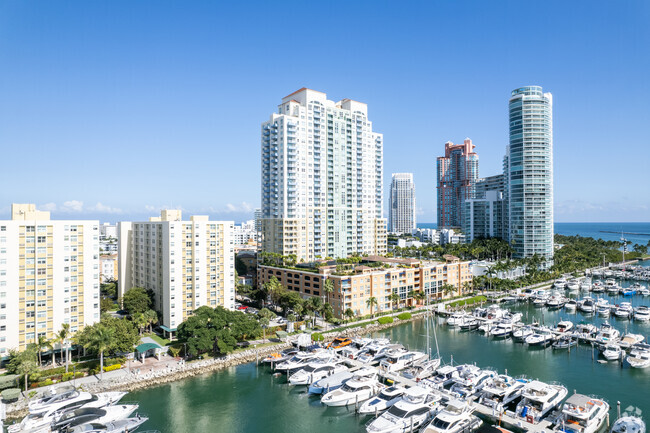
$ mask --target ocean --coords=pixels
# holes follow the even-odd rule
[[[646,245],[650,240],[650,222],[626,223],[607,222],[597,223],[555,223],[555,233],[568,236],[579,235],[585,237],[599,238],[605,240],[619,241],[621,237],[621,232],[623,232],[625,237],[632,245],[636,243]],[[437,223],[421,223],[416,226],[422,228],[437,228]]]

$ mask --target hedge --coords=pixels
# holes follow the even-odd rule
[[[15,387],[17,383],[18,375],[12,375],[14,374],[10,375],[0,376],[0,390],[2,390]]]
[[[11,402],[17,400],[21,394],[21,390],[17,388],[9,388],[11,389],[6,389],[2,391],[0,395],[1,395],[2,399],[7,402]]]
[[[315,332],[311,334],[311,337],[312,341],[319,342],[317,341],[322,341],[324,340],[324,336],[320,333],[319,332]]]
[[[382,325],[385,324],[389,324],[394,322],[394,321],[393,317],[389,316],[390,317],[381,317],[377,319],[377,322]]]
[[[405,313],[401,313],[396,317],[400,320],[407,320],[412,318],[412,314],[408,312],[403,312]]]

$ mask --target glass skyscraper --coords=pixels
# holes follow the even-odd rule
[[[553,255],[553,139],[552,116],[552,93],[544,93],[541,86],[529,86],[513,90],[509,102],[509,143],[505,166],[508,206],[509,240],[515,250],[517,257],[529,257],[537,254],[551,260]]]

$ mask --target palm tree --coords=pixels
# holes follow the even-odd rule
[[[350,308],[347,308],[344,313],[348,320],[352,319],[355,315],[354,311]]]
[[[152,325],[158,322],[158,314],[153,310],[149,310],[144,313],[144,318],[146,322],[149,327],[149,331],[151,334],[152,330]]]
[[[325,279],[323,283],[323,294],[324,292],[327,298],[326,302],[330,304],[330,296],[331,294],[334,290],[334,285],[332,280],[330,279]]]
[[[56,337],[47,341],[47,347],[51,350],[52,360],[52,366],[55,366],[55,348],[57,341]]]
[[[457,289],[456,287],[450,284],[446,283],[441,287],[441,291],[447,296],[448,296],[454,293]]]
[[[401,299],[398,293],[392,293],[389,297],[389,298],[393,305],[393,309],[395,309],[395,306],[399,303]]]
[[[422,291],[416,291],[413,297],[417,300],[417,304],[422,306],[422,302],[426,297],[425,293]]]
[[[366,306],[371,309],[370,310],[371,317],[373,317],[373,307],[377,306],[378,305],[378,301],[376,297],[372,296],[366,300]]]
[[[139,313],[136,315],[131,317],[134,324],[138,329],[139,330],[139,334],[142,335],[145,327],[147,323],[144,313]]]
[[[64,344],[67,340],[70,334],[70,324],[66,323],[63,323],[61,329],[57,335],[58,336],[61,347],[61,355],[63,352]],[[65,357],[66,369],[66,373],[68,373],[68,351],[67,344],[65,345],[66,351]]]
[[[470,292],[473,290],[472,283],[471,281],[467,281],[462,284],[463,292],[466,293]]]
[[[103,368],[104,352],[110,349],[113,345],[115,341],[115,332],[113,328],[106,327],[100,323],[93,327],[85,346],[99,353],[100,355],[100,370],[101,374],[100,379],[103,380]]]
[[[43,348],[45,348],[49,345],[47,338],[43,335],[39,335],[36,343],[38,358],[39,368],[42,364],[42,355],[41,353]]]

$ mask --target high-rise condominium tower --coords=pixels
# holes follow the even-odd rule
[[[263,250],[284,255],[296,254],[298,260],[309,261],[319,257],[345,257],[356,252],[363,254],[384,254],[386,250],[386,221],[382,217],[383,135],[373,132],[372,123],[368,120],[366,104],[347,99],[337,102],[328,100],[325,93],[303,88],[283,98],[278,110],[261,127],[261,182]]]
[[[551,260],[553,254],[553,139],[552,116],[552,94],[542,92],[542,87],[530,86],[513,90],[509,102],[509,143],[506,161],[506,171],[508,194],[509,239],[518,257],[528,257],[537,254]]]
[[[478,179],[478,156],[474,151],[475,146],[468,137],[463,144],[454,144],[450,142],[445,143],[445,157],[437,157],[437,222],[438,228],[462,227],[464,218],[463,206],[465,200],[472,197],[473,190],[475,183]]]
[[[55,339],[65,323],[69,324],[69,333],[73,334],[98,321],[100,316],[99,222],[90,220],[50,220],[50,212],[38,211],[34,204],[12,204],[12,219],[0,221],[0,357],[6,357],[12,349],[24,350],[31,343],[36,343],[40,337]]]
[[[389,221],[390,232],[397,233],[406,233],[411,234],[416,227],[416,209],[415,188],[412,173],[393,173],[392,176],[390,195]]]

